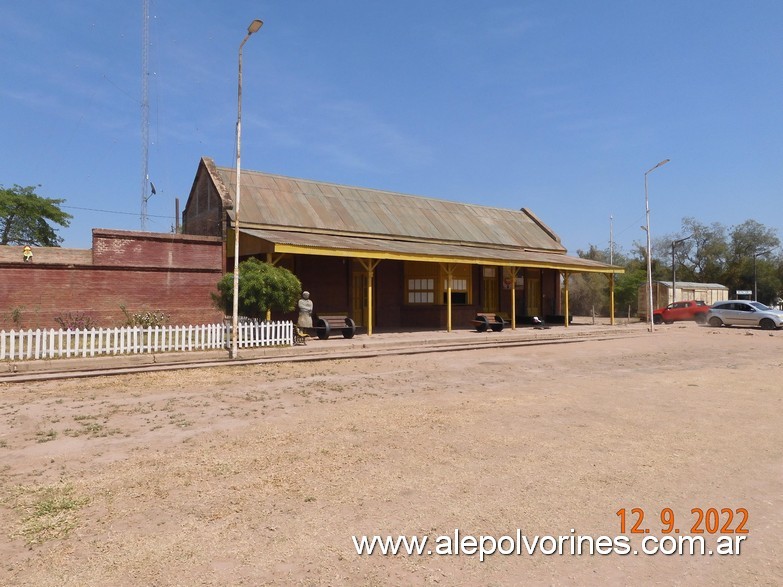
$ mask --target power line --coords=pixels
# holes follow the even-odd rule
[[[113,214],[125,215],[138,216],[138,214],[133,212],[127,212],[107,210],[89,208],[72,206],[67,206],[63,205],[61,208],[80,210]],[[175,215],[155,215],[149,214],[148,217],[158,218],[175,219]]]

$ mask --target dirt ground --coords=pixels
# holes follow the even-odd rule
[[[783,489],[783,332],[709,328],[683,323],[621,339],[293,364],[257,365],[0,386],[0,584],[45,586],[166,585],[453,585],[592,584],[783,585],[781,494]],[[564,554],[513,554],[470,555],[470,540],[461,554],[434,554],[453,534],[517,538],[517,530],[528,539],[565,536]],[[683,536],[705,528],[705,543],[717,547],[716,513],[730,540],[743,536],[739,555],[643,555],[642,541],[676,527]],[[428,535],[431,554],[358,555],[351,536]],[[571,554],[568,538],[621,535],[620,509],[625,509],[630,546],[640,554]],[[642,509],[648,534],[630,532],[640,513]],[[716,510],[699,523],[693,509]],[[727,533],[745,527],[747,534]]]

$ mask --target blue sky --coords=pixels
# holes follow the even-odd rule
[[[174,222],[175,197],[184,206],[201,156],[211,156],[218,165],[233,166],[237,109],[237,52],[251,19],[260,18],[266,24],[243,48],[242,168],[293,176],[515,209],[527,206],[558,233],[571,254],[592,244],[608,247],[610,214],[614,218],[614,239],[625,251],[644,239],[644,172],[666,157],[672,162],[648,175],[653,238],[676,233],[684,216],[731,226],[752,218],[782,233],[781,194],[783,187],[783,3],[777,0],[731,1],[540,0],[370,2],[355,0],[244,1],[150,0],[149,93],[149,174],[158,192],[148,200],[149,229],[168,233]],[[139,229],[142,191],[141,87],[142,2],[33,0],[0,4],[2,83],[0,87],[0,185],[41,185],[38,194],[63,199],[74,222],[61,232],[65,246],[88,248],[93,227]]]

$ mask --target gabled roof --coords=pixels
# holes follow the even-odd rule
[[[621,268],[568,256],[557,235],[528,209],[512,210],[294,178],[254,171],[241,170],[240,232],[270,244],[274,251],[384,258],[432,260],[453,262],[490,263],[607,272],[622,272]],[[236,169],[215,166],[211,159],[204,157],[199,172],[208,171],[232,222],[234,218],[233,204],[236,188]]]
[[[677,281],[676,284],[678,288],[695,289],[701,289],[728,290],[729,288],[725,285],[714,283],[686,282]],[[656,282],[670,288],[672,287],[672,281],[657,280]]]

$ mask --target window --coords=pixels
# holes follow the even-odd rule
[[[422,279],[418,278],[408,279],[407,290],[408,288],[408,304],[430,304],[434,303],[434,279],[428,278]]]
[[[405,288],[404,299],[406,304],[417,305],[447,303],[448,276],[439,264],[435,263],[417,262],[410,261],[405,263]],[[471,296],[471,265],[459,265],[455,268],[452,278],[452,304],[469,304]]]
[[[430,263],[410,262],[405,263],[405,302],[408,304],[434,304],[436,297],[435,286],[437,282],[438,274],[438,266]]]
[[[452,304],[468,304],[470,299],[469,290],[470,286],[471,266],[467,265],[460,265],[455,268],[452,278],[451,300]],[[448,281],[448,277],[445,272],[441,272],[443,279],[443,290],[442,299],[444,304],[447,304]]]

